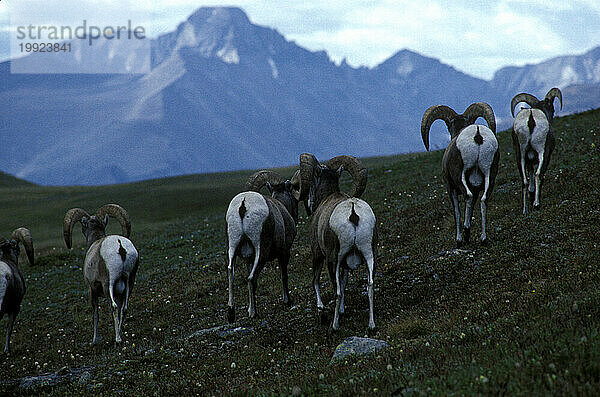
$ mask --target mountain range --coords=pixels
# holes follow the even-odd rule
[[[553,85],[562,88],[565,102],[561,115],[596,107],[600,105],[600,46],[582,55],[558,57],[535,65],[502,68],[488,81],[473,77],[439,61],[404,49],[374,68],[352,67],[345,62],[336,65],[324,51],[309,51],[288,40],[274,29],[253,24],[240,8],[205,7],[198,10],[172,32],[151,41],[151,71],[143,75],[53,74],[10,74],[10,61],[0,64],[0,130],[4,146],[0,154],[0,170],[36,183],[48,185],[88,185],[117,183],[185,174],[281,166],[295,163],[300,153],[308,151],[323,159],[339,154],[372,156],[424,150],[419,133],[420,119],[425,109],[434,104],[446,104],[461,112],[473,101],[484,101],[492,104],[500,127],[509,127],[511,120],[509,105],[511,97],[524,90],[542,98]],[[442,148],[448,139],[441,123],[436,123],[432,132],[432,148]],[[119,51],[104,42],[103,51]]]

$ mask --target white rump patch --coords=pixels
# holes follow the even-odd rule
[[[376,221],[375,216],[370,206],[364,201],[358,198],[350,198],[339,203],[334,209],[329,220],[329,226],[338,238],[340,245],[340,250],[337,257],[343,257],[355,246],[366,258],[372,250],[372,239]],[[354,206],[354,212],[359,216],[358,226],[355,226],[349,219],[352,213],[352,206]],[[354,262],[356,257],[349,260]]]
[[[513,128],[514,131],[517,135],[522,156],[526,156],[526,150],[529,145],[539,154],[544,152],[546,140],[550,125],[544,113],[538,109],[522,109],[516,116]],[[533,131],[529,131],[529,117],[531,113],[535,122],[535,126]]]
[[[120,278],[123,273],[126,273],[128,278],[138,258],[138,253],[132,242],[128,239],[119,235],[108,235],[102,242],[100,248],[100,254],[106,265],[109,275],[109,283],[111,290],[114,286],[116,280]],[[125,258],[124,262],[119,251],[121,245],[126,252]],[[113,298],[113,300],[113,306],[115,303]]]
[[[260,242],[260,238],[263,222],[268,218],[269,210],[265,198],[258,192],[243,192],[235,196],[230,203],[226,214],[227,230],[229,241],[229,248],[236,248],[244,234],[250,239],[256,249],[257,246]],[[246,211],[243,219],[240,218],[240,208],[243,201]]]
[[[481,125],[472,125],[463,129],[460,133],[457,139],[456,144],[462,158],[465,170],[469,170],[476,167],[480,170],[483,175],[488,174],[492,164],[495,155],[498,149],[498,142],[493,132],[488,127]],[[483,141],[481,145],[477,144],[474,140],[478,129]]]

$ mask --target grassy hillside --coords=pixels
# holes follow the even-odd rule
[[[0,188],[10,188],[26,186],[34,186],[34,184],[5,173],[1,172],[0,173]]]
[[[86,393],[146,395],[192,393],[203,395],[240,394],[288,394],[295,385],[308,395],[405,394],[596,394],[600,383],[600,272],[598,268],[600,110],[556,119],[557,150],[547,174],[541,210],[523,218],[521,214],[518,175],[508,132],[500,132],[501,165],[488,212],[488,247],[475,242],[461,250],[453,250],[453,218],[440,176],[441,152],[367,160],[371,178],[364,198],[372,205],[379,222],[380,238],[375,298],[376,338],[387,340],[392,347],[368,358],[355,358],[336,364],[329,363],[334,347],[348,336],[366,334],[368,317],[365,268],[351,274],[340,332],[333,334],[318,324],[312,287],[306,217],[302,217],[290,267],[290,284],[296,305],[288,310],[281,303],[279,271],[273,263],[260,275],[257,299],[260,320],[248,321],[245,310],[247,303],[246,270],[238,266],[235,295],[239,326],[253,327],[252,331],[220,336],[214,332],[192,336],[196,331],[225,324],[227,285],[224,258],[224,209],[249,173],[194,176],[96,188],[55,188],[25,187],[0,189],[2,235],[21,225],[30,227],[38,247],[38,266],[21,265],[29,288],[12,339],[13,354],[0,356],[0,378],[8,379],[91,366],[91,375],[69,383],[24,390],[8,383],[0,385],[0,392],[64,394]],[[88,297],[82,274],[83,238],[75,227],[76,249],[67,253],[61,240],[61,221],[66,209],[76,206],[92,209],[106,202],[118,202],[130,211],[133,222],[132,238],[141,253],[141,264],[125,328],[124,345],[115,349],[107,306],[102,307],[99,330],[104,340],[96,347],[90,346],[92,327]],[[323,287],[325,302],[333,298],[329,281]],[[478,237],[480,221],[476,210],[472,235]]]

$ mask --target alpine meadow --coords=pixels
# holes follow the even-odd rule
[[[41,187],[4,175],[0,176],[0,235],[7,236],[21,225],[31,230],[35,249],[35,266],[28,265],[23,251],[19,263],[27,288],[11,339],[11,353],[0,355],[0,395],[290,395],[595,395],[600,386],[600,270],[598,266],[600,217],[600,109],[554,118],[556,148],[545,176],[540,209],[523,216],[521,182],[509,131],[497,132],[500,156],[494,192],[488,199],[487,245],[476,240],[456,249],[453,214],[441,173],[443,151],[361,159],[368,170],[368,183],[363,197],[375,213],[379,238],[374,279],[374,311],[377,328],[370,333],[365,265],[352,272],[346,288],[345,311],[336,333],[320,323],[312,285],[309,219],[301,209],[288,269],[291,306],[284,305],[281,295],[281,277],[276,261],[267,263],[256,288],[257,319],[247,317],[247,267],[238,264],[234,287],[239,315],[233,325],[227,323],[228,284],[225,215],[229,201],[244,189],[250,171],[192,175],[107,186]],[[65,211],[75,207],[97,209],[107,203],[119,203],[130,214],[132,240],[139,253],[139,267],[123,329],[123,343],[115,346],[110,311],[105,299],[101,299],[97,344],[91,346],[92,314],[83,273],[85,241],[77,226],[73,230],[73,250],[66,250],[61,229]],[[368,334],[390,345],[369,355],[331,360],[335,348],[348,337]],[[321,276],[323,303],[331,309],[335,297],[327,274]],[[477,208],[472,225],[474,236],[480,232],[481,225]],[[110,219],[107,233],[120,233],[120,223]],[[349,176],[341,178],[342,191],[352,189]],[[290,179],[296,167],[275,170]],[[0,320],[2,331],[7,319]]]

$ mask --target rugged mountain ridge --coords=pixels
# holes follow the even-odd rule
[[[600,98],[596,88],[600,79],[600,48],[585,54],[585,58],[567,57],[521,68],[500,69],[491,82],[474,78],[436,60],[408,50],[400,51],[375,68],[354,68],[344,63],[336,66],[323,51],[311,52],[290,41],[273,29],[252,24],[240,8],[200,8],[173,31],[152,41],[151,72],[141,75],[11,75],[8,61],[0,65],[0,125],[5,149],[0,156],[0,169],[28,180],[43,184],[106,184],[183,174],[286,165],[296,162],[299,153],[310,151],[323,158],[343,153],[365,156],[380,155],[423,150],[418,131],[421,115],[430,104],[443,103],[461,111],[474,100],[483,100],[493,105],[501,126],[506,126],[510,118],[508,106],[511,96],[521,89],[541,96],[553,77],[532,81],[531,76],[544,76],[544,66],[556,74],[568,67],[575,71],[574,78],[559,80],[566,83],[565,111],[584,110]],[[442,147],[447,138],[441,125],[434,125],[432,148]]]

